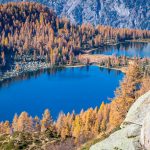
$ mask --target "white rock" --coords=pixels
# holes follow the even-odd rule
[[[115,132],[109,136],[109,137],[102,141],[92,146],[91,146],[90,150],[133,150],[142,150],[142,145],[148,150],[150,150],[150,91],[149,91],[138,99],[136,101],[131,107],[122,125],[121,124],[121,129]],[[144,117],[147,116],[146,118]],[[140,142],[141,140],[141,144]]]
[[[150,91],[148,92],[136,100],[137,101],[133,104],[129,110],[129,112],[128,112],[126,117],[123,123],[123,125],[126,124],[134,123],[135,124],[142,125],[145,117],[149,111],[150,114]]]
[[[144,121],[144,122],[142,126],[141,132],[141,136],[140,139],[141,143],[146,150],[150,150],[150,111],[145,118]]]

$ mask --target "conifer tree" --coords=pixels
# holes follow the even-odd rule
[[[18,115],[16,113],[13,119],[12,126],[12,128],[14,132],[18,131]]]
[[[44,112],[41,122],[41,131],[43,132],[47,130],[45,129],[48,129],[49,127],[49,129],[53,127],[53,120],[50,113],[48,109],[47,108]]]

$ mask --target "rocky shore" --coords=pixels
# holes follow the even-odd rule
[[[28,72],[32,72],[37,71],[41,69],[44,69],[55,68],[53,67],[58,68],[67,68],[82,67],[87,65],[85,64],[83,64],[77,63],[73,65],[68,64],[59,66],[51,66],[50,63],[37,61],[34,61],[34,62],[18,63],[19,67],[19,69],[16,69],[16,64],[15,64],[11,67],[14,69],[8,70],[2,73],[1,71],[0,74],[0,82],[3,82],[4,80],[16,77]]]
[[[40,69],[44,69],[49,68],[51,67],[49,63],[43,62],[26,62],[28,63],[20,64],[20,67],[21,65],[20,69],[17,70],[14,66],[14,69],[9,70],[5,71],[7,72],[1,73],[0,78],[0,82],[1,82],[7,79],[15,77],[27,72],[36,71]]]
[[[33,61],[23,62],[23,64],[20,60],[20,62],[14,63],[12,66],[13,69],[8,70],[3,72],[0,72],[0,82],[3,82],[4,80],[19,76],[23,74],[24,73],[35,71],[37,71],[41,69],[46,69],[54,67],[54,66],[51,66],[50,63],[42,61]],[[83,54],[81,57],[81,61],[80,63],[76,63],[73,65],[68,64],[59,66],[55,66],[57,68],[62,67],[66,68],[73,67],[82,67],[87,65],[87,59],[89,59],[89,65],[91,65],[91,64],[99,67],[104,68],[116,70],[120,70],[120,71],[124,72],[122,68],[111,68],[104,66],[97,65],[102,61],[107,60],[107,59],[112,57],[113,56],[99,55],[95,55]],[[18,64],[18,68],[17,66]]]
[[[65,67],[63,68],[76,67],[82,67],[88,65],[94,65],[103,68],[117,70],[122,71],[124,74],[127,68],[126,66],[113,67],[109,67],[106,65],[101,65],[103,61],[104,62],[114,58],[114,56],[110,55],[96,54],[98,55],[86,54],[82,54],[80,57],[80,62],[76,62],[75,64],[69,64],[57,66],[53,66],[48,62],[46,62],[43,58],[43,61],[32,61],[31,59],[27,59],[27,62],[22,62],[20,59],[19,62],[16,62],[12,65],[11,66],[12,69],[4,71],[5,72],[0,72],[0,82],[4,81],[4,80],[19,76],[19,75],[23,75],[21,74],[34,71],[37,71],[41,69],[56,68],[60,68]],[[133,59],[128,59],[129,62],[133,61],[131,60]]]

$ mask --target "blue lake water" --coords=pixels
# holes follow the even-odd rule
[[[34,116],[36,115],[40,116],[47,107],[50,110],[52,115],[55,120],[61,110],[65,113],[74,111],[78,113],[83,109],[85,110],[91,107],[101,106],[100,105],[102,101],[109,102],[108,98],[113,98],[115,89],[119,86],[119,81],[123,78],[123,74],[119,71],[104,69],[94,66],[90,66],[88,67],[72,68],[68,68],[55,71],[48,70],[25,74],[19,79],[14,79],[14,81],[9,81],[0,86],[0,99],[1,103],[0,108],[0,121],[7,119],[11,121],[15,113],[19,113],[23,111],[27,111],[30,115]]]
[[[144,58],[142,57],[150,57],[150,43],[141,43],[127,42],[125,43],[119,44],[115,46],[106,46],[102,48],[99,48],[98,50],[91,52],[94,54],[102,54],[109,55],[124,56],[133,57],[135,56]]]

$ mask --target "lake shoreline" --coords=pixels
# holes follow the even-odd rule
[[[23,68],[18,70],[15,68],[15,64],[14,64],[10,66],[14,69],[10,70],[6,70],[3,72],[0,71],[0,83],[1,83],[6,80],[9,79],[17,77],[26,73],[31,72],[37,71],[43,69],[60,68],[70,68],[83,67],[87,65],[86,62],[87,64],[86,60],[85,62],[78,63],[74,65],[68,65],[70,64],[57,66],[51,66],[49,63],[45,62],[37,61],[33,61],[31,62],[26,62],[24,63],[20,62],[21,68]],[[109,68],[105,66],[99,66],[98,60],[100,60],[102,56],[105,57],[112,57],[112,55],[108,55],[101,54],[99,56],[101,55],[101,57],[96,60],[97,61],[90,64],[96,64],[96,66],[103,68],[115,70],[119,70],[125,73],[125,69],[121,67],[117,68],[109,67]],[[145,42],[149,43],[150,41],[150,39],[141,39],[139,40],[127,40],[123,42],[113,43],[108,43],[99,47],[100,48],[103,48],[108,45],[116,45],[121,43],[132,42],[137,42],[135,43],[141,42]],[[83,57],[84,55],[88,55],[93,51],[95,51],[99,48],[93,48],[88,50],[89,49],[83,50],[83,49],[80,51],[84,53],[80,55]],[[94,58],[94,55],[93,56]]]
[[[105,43],[105,44],[98,47],[84,50],[82,48],[81,52],[85,54],[88,54],[101,48],[104,48],[106,46],[116,46],[116,45],[128,42],[129,41],[125,41],[123,42],[110,43]]]
[[[120,68],[114,67],[116,68],[112,67],[109,67],[97,65],[94,66],[99,66],[97,67],[108,69],[117,71],[121,71],[122,73],[126,73],[127,67],[118,67]]]
[[[20,76],[24,74],[29,72],[33,72],[43,69],[63,68],[72,68],[83,67],[87,65],[85,64],[70,65],[54,66],[50,66],[50,64],[48,63],[42,62],[44,63],[37,62],[33,62],[32,64],[31,62],[29,66],[29,64],[25,65],[23,69],[18,71],[15,69],[8,71],[7,71],[2,75],[0,75],[0,83],[1,83],[8,79],[14,78],[18,76]]]
[[[5,72],[0,78],[0,83],[6,82],[4,81],[10,79],[11,79],[22,75],[29,72],[33,72],[38,71],[42,69],[50,69],[55,68],[53,69],[60,68],[75,68],[89,66],[85,64],[82,64],[70,65],[66,65],[51,67],[50,64],[46,63],[41,63],[37,66],[31,66],[27,68],[24,70],[17,71],[14,69],[10,71]],[[89,65],[95,66],[102,68],[109,69],[113,70],[120,71],[123,73],[125,73],[125,70],[124,72],[122,68],[124,67],[118,68],[113,68],[109,67],[111,68],[105,66],[101,66],[95,63],[96,64],[91,64]]]
[[[139,43],[149,43],[150,41],[150,39],[141,39],[137,40],[126,40],[126,42],[130,42]]]
[[[110,43],[105,43],[105,44],[98,47],[84,50],[81,50],[81,52],[85,53],[83,54],[88,54],[94,51],[95,51],[100,48],[104,48],[106,46],[115,46],[121,44],[130,42],[137,43],[150,43],[150,39],[142,39],[138,40],[126,40],[122,42]]]

